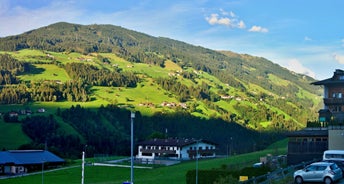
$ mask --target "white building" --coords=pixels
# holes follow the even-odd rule
[[[216,148],[216,144],[209,141],[204,140],[188,139],[174,139],[171,138],[167,139],[153,139],[145,141],[138,143],[138,152],[137,159],[153,160],[158,158],[160,159],[162,158],[180,160],[186,160],[195,159],[197,154],[197,158],[212,158],[216,156],[215,152]]]

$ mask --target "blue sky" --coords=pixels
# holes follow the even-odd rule
[[[116,25],[155,36],[166,37],[216,50],[225,50],[267,58],[273,62],[298,73],[306,74],[319,80],[331,77],[335,69],[344,69],[344,21],[340,19],[344,18],[344,0],[338,0],[234,0],[108,0],[0,0],[0,37],[18,34],[57,22],[61,21],[80,24],[109,24]]]

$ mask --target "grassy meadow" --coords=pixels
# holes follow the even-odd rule
[[[5,148],[6,149],[16,149],[23,144],[29,143],[32,140],[24,134],[22,132],[21,124],[17,123],[5,123],[1,118],[0,123],[0,131],[1,129],[0,138],[0,143],[1,147],[0,148],[1,150]]]
[[[134,182],[141,184],[159,184],[163,183],[176,184],[186,183],[186,175],[187,171],[195,169],[196,165],[195,161],[188,161],[170,166],[163,166],[150,169],[144,169],[134,168]],[[244,167],[251,166],[254,162],[259,162],[259,158],[268,154],[278,155],[282,154],[286,154],[287,140],[283,140],[272,145],[266,150],[222,158],[199,160],[198,165],[198,170],[204,170],[216,168],[221,168],[225,166],[232,169],[240,169]],[[126,181],[130,180],[130,168],[118,167],[94,166],[85,166],[85,175],[84,182],[90,184],[120,184]],[[80,162],[74,167],[67,167],[57,171],[49,172],[44,172],[43,177],[44,183],[49,184],[76,184],[81,182],[81,166]],[[42,173],[38,172],[37,174],[28,176],[8,179],[0,179],[0,184],[23,184],[42,183]]]

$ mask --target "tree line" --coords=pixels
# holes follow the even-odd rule
[[[81,80],[91,85],[102,86],[128,87],[134,87],[136,86],[139,79],[134,73],[130,72],[128,72],[110,71],[106,69],[99,69],[96,67],[92,65],[80,63],[70,63],[66,64],[65,68],[70,77],[74,79],[75,80]]]
[[[29,72],[34,66],[27,62],[20,62],[8,54],[0,54],[0,102],[3,104],[22,104],[35,101],[68,101],[83,102],[90,101],[90,89],[92,85],[105,86],[130,87],[135,87],[139,79],[133,72],[121,72],[117,71],[111,72],[105,69],[99,69],[91,65],[79,63],[71,63],[64,66],[57,62],[51,61],[53,62],[48,64],[56,63],[61,67],[65,67],[67,72],[73,80],[64,82],[58,81],[41,80],[28,82],[21,82],[16,76],[16,75]],[[10,85],[15,84],[17,85]]]
[[[179,82],[176,78],[172,77],[168,78],[157,78],[156,81],[162,88],[166,90],[174,93],[179,101],[184,102],[185,102],[193,98],[195,98],[201,100],[207,100],[213,102],[220,100],[220,99],[219,95],[211,91],[210,92],[210,87],[207,83],[203,82],[199,85],[194,85],[188,86]]]
[[[96,109],[87,109],[78,105],[64,110],[58,109],[54,115],[46,116],[34,116],[21,119],[23,131],[33,140],[30,144],[22,145],[22,148],[41,149],[45,146],[59,155],[70,158],[78,158],[87,144],[87,155],[91,156],[95,154],[103,154],[126,155],[130,155],[130,122],[130,111],[122,109],[115,105],[102,106]],[[195,117],[185,111],[180,111],[173,113],[157,113],[149,117],[143,116],[137,111],[134,121],[135,146],[141,141],[157,137],[188,138],[205,139],[217,143],[218,154],[226,154],[228,151],[228,146],[231,145],[231,153],[243,153],[264,148],[268,145],[277,140],[283,138],[283,134],[265,133],[260,133],[249,130],[235,123],[229,123],[221,119],[210,119],[208,120]],[[72,127],[74,131],[67,131],[63,129],[65,122]],[[57,117],[63,118],[63,122],[56,121]]]
[[[18,61],[8,54],[0,54],[0,85],[7,85],[16,84],[20,81],[19,80],[16,76],[17,74],[25,72],[29,70],[29,64],[24,62],[20,62]]]
[[[64,83],[57,83],[54,81],[35,81],[37,82],[25,83],[21,83],[17,85],[5,86],[0,87],[0,100],[1,104],[23,104],[36,101],[51,102],[65,101],[84,102],[91,100],[90,96],[90,92],[89,85],[81,81],[68,81]]]

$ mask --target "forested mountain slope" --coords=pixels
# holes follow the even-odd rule
[[[51,108],[51,121],[60,123],[59,127],[65,127],[64,122],[74,129],[71,140],[88,142],[99,135],[87,132],[89,125],[81,126],[73,117],[73,109],[81,104],[85,108],[98,109],[101,105],[137,111],[149,122],[153,122],[150,130],[144,129],[140,139],[146,138],[150,134],[163,132],[166,127],[173,131],[170,136],[184,136],[188,135],[182,125],[173,122],[173,113],[177,117],[183,114],[188,122],[207,121],[214,126],[214,122],[235,123],[252,133],[244,133],[250,137],[247,141],[251,145],[267,139],[262,135],[262,139],[254,143],[255,134],[252,130],[262,132],[281,132],[302,128],[308,120],[315,120],[321,103],[321,89],[309,84],[315,80],[309,77],[291,72],[263,58],[226,51],[216,51],[166,38],[156,37],[111,25],[81,25],[61,22],[24,33],[19,35],[0,38],[0,83],[1,87],[0,96],[2,110],[17,107],[19,109],[44,107]],[[105,125],[97,125],[102,131],[109,130],[118,131],[125,128],[122,121],[113,122],[110,114],[98,116],[80,111],[81,114],[88,115],[90,124],[104,121]],[[207,129],[203,127],[199,134],[191,128],[199,125],[188,125],[188,131],[195,137],[201,137]],[[116,144],[128,141],[126,133],[118,135]],[[228,142],[228,135],[215,136],[217,141]],[[33,140],[37,132],[25,132]],[[22,117],[14,121],[31,122]],[[95,147],[103,141],[99,140],[92,143]],[[164,115],[168,124],[160,124],[156,122],[164,121]],[[230,133],[235,126],[226,127]],[[4,112],[4,117],[9,118],[8,112]],[[107,113],[107,111],[95,110],[99,113]],[[42,137],[35,142],[43,142]],[[60,136],[67,140],[68,135]],[[212,139],[213,133],[206,138]],[[238,134],[232,135],[237,138]]]

